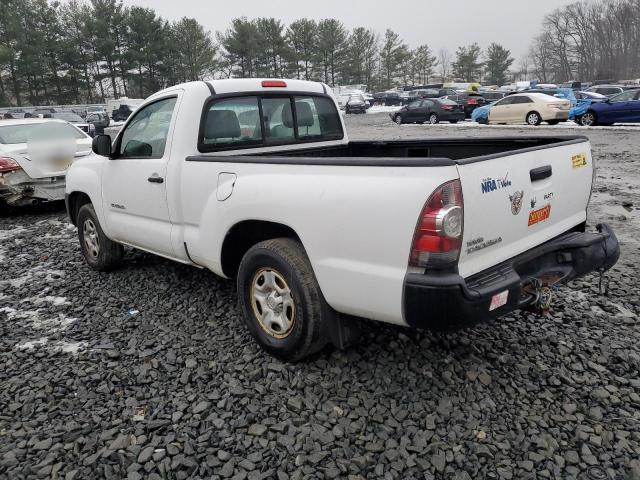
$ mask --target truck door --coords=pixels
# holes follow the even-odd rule
[[[171,226],[168,209],[166,190],[166,174],[176,113],[180,96],[176,93],[148,104],[137,111],[123,129],[116,144],[116,152],[113,159],[106,163],[103,173],[103,198],[109,232],[112,239],[138,247],[142,249],[169,256],[174,256],[171,240]]]

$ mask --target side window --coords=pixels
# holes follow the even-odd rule
[[[305,141],[317,139],[318,140],[334,140],[343,138],[343,133],[340,118],[333,102],[329,99],[325,97],[309,96],[299,96],[295,98],[295,105],[299,140]]]
[[[409,108],[419,108],[421,106],[421,102],[419,101],[414,101],[409,104]]]
[[[161,158],[164,154],[168,132],[173,112],[177,99],[173,97],[158,101],[148,105],[136,113],[123,132],[120,143],[120,158]]]
[[[276,142],[291,141],[295,140],[295,136],[294,123],[291,106],[291,101],[289,97],[280,97],[278,98],[262,98],[262,112],[264,124],[266,142]]]
[[[514,97],[513,105],[514,104],[525,104],[532,103],[532,99],[529,97],[524,96],[520,97]]]
[[[217,101],[210,106],[205,118],[203,128],[203,144],[210,146],[241,146],[262,143],[262,134],[260,121],[258,97],[238,97]]]
[[[636,95],[636,91],[627,91],[622,93],[621,93],[611,98],[611,102],[613,103],[618,102],[625,102],[630,101],[634,99]]]
[[[508,96],[497,102],[495,106],[502,106],[511,105],[516,97],[510,96]]]

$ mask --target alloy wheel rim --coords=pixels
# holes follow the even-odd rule
[[[535,125],[539,122],[538,121],[539,118],[537,114],[530,114],[528,118],[528,123],[531,125]]]
[[[250,297],[253,313],[261,328],[269,335],[277,339],[283,339],[291,334],[296,320],[296,311],[291,290],[283,276],[276,269],[266,267],[258,270],[254,275],[251,282]]]
[[[83,224],[83,237],[85,245],[86,250],[92,258],[97,258],[100,252],[100,245],[98,236],[97,229],[94,223],[91,219],[86,219]]]
[[[593,123],[593,119],[594,121],[593,115],[589,113],[587,113],[582,116],[581,122],[583,126],[591,126]]]
[[[434,114],[432,114],[429,119],[430,124],[436,124],[437,122],[437,116]]]
[[[397,115],[395,119],[396,124],[400,125],[402,122],[402,117],[399,115]]]

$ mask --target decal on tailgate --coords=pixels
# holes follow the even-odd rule
[[[531,226],[544,221],[550,217],[551,206],[552,205],[548,204],[543,207],[539,209],[531,211],[529,215],[528,226]]]
[[[587,165],[587,163],[586,154],[582,153],[572,156],[572,168],[575,169],[583,167]]]

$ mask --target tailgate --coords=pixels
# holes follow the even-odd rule
[[[458,167],[464,199],[464,222],[463,243],[459,261],[459,274],[465,278],[522,253],[567,231],[586,220],[586,210],[591,190],[593,166],[589,142],[585,140],[567,145],[549,146],[519,153],[487,157],[475,162],[471,159],[469,163],[461,162]]]

